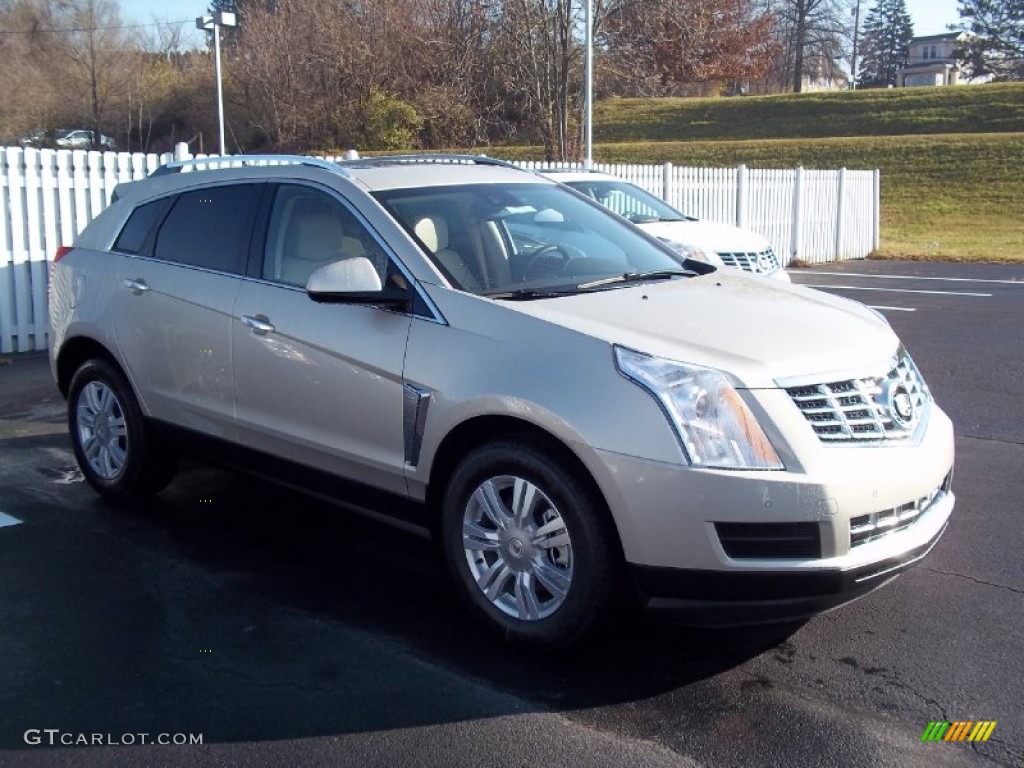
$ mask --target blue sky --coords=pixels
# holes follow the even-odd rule
[[[121,14],[126,23],[147,23],[152,21],[154,16],[157,20],[192,20],[206,12],[208,5],[207,0],[178,0],[174,2],[167,0],[120,0]]]
[[[194,29],[194,19],[206,12],[208,0],[119,0],[124,22],[144,24],[152,22],[154,18],[161,21],[172,21],[189,20],[186,26],[190,39],[199,44],[205,43],[199,32]],[[915,34],[920,35],[940,34],[947,31],[947,25],[959,23],[958,4],[957,0],[906,0],[907,8],[913,20]],[[873,0],[862,0],[862,17],[874,4]]]
[[[187,24],[183,25],[189,40],[198,46],[205,45],[205,39],[200,31],[195,29],[195,18],[205,13],[209,3],[205,0],[179,0],[172,2],[165,0],[120,0],[121,16],[124,24],[147,24],[155,21],[178,21],[187,20]]]
[[[958,24],[960,20],[957,0],[906,0],[906,5],[914,23],[914,31],[917,36],[940,34],[948,31],[947,27],[951,24]],[[874,3],[867,3],[867,7],[871,7]]]

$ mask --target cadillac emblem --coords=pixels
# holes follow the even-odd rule
[[[895,383],[889,388],[887,398],[892,420],[895,425],[905,430],[910,428],[914,423],[916,414],[912,397],[903,382]]]

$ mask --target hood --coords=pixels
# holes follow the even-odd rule
[[[636,284],[610,290],[542,300],[507,303],[508,307],[588,335],[645,353],[722,370],[735,377],[737,386],[752,388],[776,388],[775,380],[812,376],[827,381],[887,371],[900,342],[886,321],[858,302],[799,286],[754,278],[733,270],[721,270],[701,277]]]
[[[665,221],[641,223],[636,224],[642,229],[657,237],[675,241],[715,253],[723,253],[748,252],[759,253],[771,247],[769,241],[759,234],[730,225],[704,220],[694,221]]]

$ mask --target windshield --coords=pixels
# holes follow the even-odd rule
[[[586,179],[562,182],[567,185],[596,200],[606,207],[636,223],[655,221],[678,221],[691,219],[668,205],[659,198],[643,189],[629,183],[596,179]]]
[[[602,208],[553,183],[459,185],[378,191],[375,196],[420,243],[426,253],[457,288],[482,295],[513,294],[536,297],[577,291],[581,284],[603,284],[602,280],[627,274],[681,272],[680,258]]]

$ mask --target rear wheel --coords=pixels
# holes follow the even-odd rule
[[[176,458],[163,447],[144,419],[136,398],[124,376],[115,366],[103,359],[92,359],[83,364],[74,374],[69,390],[68,401],[69,428],[75,456],[85,479],[100,496],[116,501],[128,501],[155,494],[169,483],[176,470]]]
[[[490,444],[467,456],[452,475],[445,496],[442,513],[442,535],[446,559],[461,594],[475,614],[506,639],[517,644],[539,647],[564,647],[588,635],[610,607],[615,567],[614,529],[573,466],[532,442],[509,441]]]

